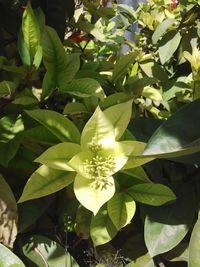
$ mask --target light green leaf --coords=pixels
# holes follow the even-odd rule
[[[94,246],[102,245],[110,241],[116,235],[118,231],[112,222],[110,218],[106,209],[104,208],[102,208],[98,213],[97,215],[92,218],[90,229],[90,233]]]
[[[177,200],[173,205],[169,205],[160,207],[148,207],[146,220],[145,221],[145,242],[151,257],[169,251],[173,248],[176,247],[185,236],[189,230],[190,227],[193,222],[193,220],[195,213],[195,200],[193,192],[193,188],[186,185],[181,194]]]
[[[144,255],[139,257],[134,261],[130,262],[127,266],[126,264],[126,267],[155,267],[155,265],[149,254],[148,253]]]
[[[81,139],[81,147],[87,149],[89,148],[89,143],[93,142],[97,144],[101,144],[104,148],[110,147],[112,148],[115,142],[114,128],[112,124],[101,110],[99,107],[98,107],[92,116],[86,124],[82,132]]]
[[[69,171],[73,171],[73,169],[69,166],[68,161],[76,154],[80,152],[80,147],[78,144],[70,143],[61,143],[47,149],[42,155],[35,159],[35,162],[38,162],[46,165],[52,168]]]
[[[37,57],[37,64],[36,67],[39,67],[42,57],[42,52],[38,53],[39,50],[41,50],[40,45],[40,30],[39,25],[37,21],[31,6],[30,2],[28,2],[28,4],[23,14],[22,25],[22,31],[25,45],[29,51],[31,64],[33,64],[35,56]]]
[[[200,265],[200,256],[199,258],[200,252],[200,219],[198,218],[194,227],[192,233],[189,245],[189,252],[188,267],[199,267]]]
[[[107,207],[109,216],[113,223],[116,227],[118,230],[125,226],[130,222],[133,217],[135,213],[136,207],[135,202],[128,194],[121,192],[123,193],[116,193],[108,202],[108,203]]]
[[[17,223],[18,219],[17,206],[15,198],[9,186],[1,175],[0,176],[0,208],[1,206],[0,213],[0,242],[7,246],[12,247],[17,235]],[[1,261],[1,256],[0,259]]]
[[[118,140],[119,140],[121,136],[122,136],[128,125],[132,114],[132,100],[129,101],[124,103],[121,103],[110,107],[103,111],[103,112],[105,115],[113,125],[114,126],[115,134],[115,139]]]
[[[35,199],[38,198],[51,194],[60,190],[68,185],[73,182],[75,175],[73,172],[69,172],[58,170],[52,169],[44,165],[43,165],[37,169],[31,176],[25,186],[22,194],[18,202],[20,203],[31,199]]]
[[[99,83],[95,80],[90,78],[84,78],[80,79],[75,79],[70,83],[66,83],[61,86],[60,87],[60,91],[62,92],[71,94],[79,97],[83,97],[96,96],[100,99],[103,100],[105,97],[104,91],[103,90]]]
[[[152,36],[152,40],[153,44],[156,44],[163,34],[167,33],[166,32],[176,21],[175,19],[167,18],[158,25]]]
[[[3,267],[25,267],[25,266],[21,260],[11,251],[6,247],[4,245],[0,244],[0,256],[1,254],[0,261],[0,266]]]
[[[149,183],[141,183],[143,184],[138,184],[128,188],[127,193],[135,200],[142,203],[154,206],[159,206],[176,199],[176,197],[172,190],[166,186],[161,184]]]
[[[162,100],[162,96],[160,92],[158,92],[160,91],[150,86],[146,86],[146,88],[145,86],[142,92],[142,96],[147,97],[145,98],[150,98],[152,100],[156,101],[160,101]]]
[[[127,71],[130,66],[135,60],[137,56],[137,53],[135,52],[133,52],[126,55],[122,55],[115,65],[111,79],[112,82],[115,83],[116,83],[118,79],[120,79],[123,75],[127,73]]]
[[[4,97],[12,94],[12,92],[13,94],[16,88],[16,86],[14,82],[8,81],[5,80],[5,81],[0,82],[0,97]]]
[[[66,118],[62,115],[54,111],[48,110],[32,110],[30,111],[26,111],[27,114],[44,126],[63,142],[67,141],[77,143],[79,143],[80,138],[80,134],[78,130],[74,124],[68,119]]]
[[[99,210],[103,204],[107,202],[114,195],[115,191],[115,186],[113,177],[109,177],[107,178],[108,182],[107,186],[103,188],[95,188],[94,181],[94,180],[89,179],[85,178],[78,174],[75,178],[74,186],[74,190],[76,197],[81,204],[87,209],[91,211],[96,215]]]
[[[72,256],[67,252],[66,252],[65,248],[60,245],[56,242],[44,236],[39,235],[35,235],[30,237],[29,241],[22,247],[24,255],[32,262],[30,263],[35,263],[36,266],[44,267],[48,266],[49,267],[60,267],[62,266],[79,267],[78,265]]]
[[[167,33],[165,35],[162,39],[159,45],[159,55],[161,63],[162,64],[164,64],[171,59],[174,53],[177,49],[180,43],[182,37],[180,33],[180,32],[174,30]]]

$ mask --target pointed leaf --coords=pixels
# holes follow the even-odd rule
[[[176,199],[176,197],[172,190],[166,186],[161,184],[147,183],[141,183],[143,184],[138,184],[128,188],[127,193],[134,199],[139,202],[146,204],[155,206],[159,206]]]
[[[167,19],[166,19],[159,24],[154,32],[152,36],[152,40],[153,44],[156,44],[162,35],[166,33],[167,29],[173,25],[176,21],[177,20],[169,18]]]
[[[4,247],[1,243],[0,246],[0,256],[1,254],[0,261],[0,266],[5,267],[25,267],[25,266],[21,260],[11,251],[5,246]]]
[[[63,142],[67,141],[77,143],[79,143],[80,138],[80,134],[78,130],[74,124],[69,120],[60,114],[54,111],[48,110],[33,110],[29,111],[26,111],[27,114],[44,126]]]
[[[119,140],[121,136],[122,136],[128,125],[132,114],[132,100],[129,101],[124,103],[121,103],[108,108],[102,112],[105,114],[105,115],[113,125],[115,130],[115,139],[118,140]]]
[[[14,92],[17,86],[16,86],[14,82],[3,80],[5,81],[1,81],[0,84],[0,97],[4,97],[10,95],[12,95]]]
[[[130,222],[133,217],[135,213],[136,207],[135,202],[128,194],[121,192],[123,193],[118,193],[113,196],[113,198],[108,201],[108,203],[107,207],[109,216],[113,223],[116,227],[118,230],[125,226]]]
[[[102,208],[98,213],[97,215],[93,217],[91,222],[90,231],[91,237],[94,244],[94,246],[102,245],[110,241],[116,235],[118,231],[112,222],[110,218],[106,209],[104,208]]]
[[[181,36],[180,32],[179,32],[175,30],[173,31],[167,32],[163,38],[162,39],[159,45],[159,55],[161,63],[161,64],[165,64],[168,60],[170,60],[174,53],[177,49],[180,43],[182,37]]]
[[[97,190],[94,186],[94,181],[90,179],[85,178],[78,174],[75,178],[74,186],[74,190],[76,197],[81,204],[87,209],[88,209],[94,213],[95,216],[103,204],[107,202],[114,195],[115,191],[115,186],[113,177],[109,177],[108,179],[108,183],[110,183],[104,188],[97,188]]]
[[[38,162],[46,165],[52,168],[63,170],[70,171],[72,170],[68,163],[69,160],[76,154],[80,152],[80,146],[76,144],[70,143],[61,143],[47,149],[42,155],[35,159],[35,162]]]
[[[135,52],[133,52],[126,55],[122,55],[120,59],[119,59],[115,65],[111,79],[112,82],[114,83],[118,82],[116,81],[121,78],[127,71],[130,66],[135,60],[137,56],[137,53]]]
[[[105,95],[103,90],[99,83],[95,80],[90,78],[83,78],[81,79],[75,79],[70,83],[64,84],[61,86],[60,87],[60,91],[66,93],[67,93],[80,97],[84,97],[95,96],[102,100],[105,98]]]
[[[115,140],[114,129],[112,124],[107,118],[104,114],[99,107],[98,107],[92,116],[86,124],[82,132],[81,139],[81,147],[84,148],[88,149],[89,144],[92,142],[99,144],[106,148],[107,147],[113,147]]]
[[[37,169],[31,176],[25,186],[22,194],[18,202],[19,203],[32,199],[34,199],[42,197],[51,194],[60,190],[68,185],[73,182],[75,174],[73,172],[69,172],[58,170],[52,169],[44,165],[43,165]]]

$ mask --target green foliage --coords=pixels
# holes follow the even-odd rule
[[[200,107],[199,14],[199,1],[164,1],[149,0],[147,4],[141,2],[136,9],[122,4],[113,3],[108,7],[104,1],[77,1],[74,9],[74,1],[68,1],[63,9],[64,2],[56,2],[55,17],[55,24],[49,19],[51,11],[50,2],[46,0],[46,15],[39,9],[33,9],[35,1],[28,1],[21,18],[18,40],[11,38],[15,29],[12,23],[5,24],[5,15],[2,15],[2,25],[0,29],[0,71],[0,243],[0,266],[47,266],[51,267],[64,266],[117,266],[138,267],[169,266],[174,261],[181,267],[187,262],[190,267],[199,266],[199,214],[200,185],[199,176],[200,150],[199,111]],[[22,5],[20,1],[5,3],[1,1],[0,7],[6,10]],[[62,43],[61,37],[66,15],[71,19],[67,21],[66,35]],[[126,38],[126,30],[133,33],[134,41]],[[134,22],[138,25],[138,33],[132,31]],[[56,25],[63,20],[63,24]]]

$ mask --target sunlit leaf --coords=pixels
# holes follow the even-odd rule
[[[0,245],[0,256],[1,254],[0,261],[0,266],[3,267],[25,267],[25,266],[21,260],[11,251],[5,246],[1,244]]]

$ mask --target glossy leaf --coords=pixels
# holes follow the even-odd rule
[[[31,261],[31,262],[36,264],[37,266],[44,267],[48,266],[49,267],[58,267],[65,266],[70,264],[71,267],[78,267],[78,265],[72,256],[60,245],[56,242],[44,236],[38,235],[33,235],[35,236],[31,236],[29,242],[22,247],[24,255]]]
[[[194,216],[195,212],[195,201],[193,193],[192,188],[184,189],[179,197],[176,202],[172,205],[161,207],[148,207],[147,216],[145,222],[145,242],[149,252],[152,257],[156,255],[161,254],[170,250],[180,243],[187,233],[193,221]]]
[[[63,84],[64,85],[60,86],[60,91],[62,92],[71,94],[79,97],[83,97],[96,96],[100,99],[103,100],[105,96],[104,92],[102,88],[99,83],[95,80],[90,78],[84,78],[80,79],[74,79],[72,82]]]
[[[176,198],[175,194],[173,192],[170,188],[166,186],[161,184],[149,183],[141,183],[143,184],[138,184],[128,188],[127,193],[135,200],[142,203],[154,206],[159,206],[171,201],[174,201]]]
[[[16,86],[14,82],[8,81],[4,80],[6,81],[1,81],[0,84],[0,97],[4,97],[10,95],[12,95],[14,92],[16,88]]]
[[[79,202],[87,209],[91,211],[96,215],[99,210],[103,205],[105,203],[110,199],[112,198],[115,192],[115,186],[113,177],[108,177],[108,184],[106,187],[102,188],[96,188],[95,189],[94,180],[85,178],[78,174],[77,174],[75,178],[74,185],[74,192]]]
[[[199,152],[200,150],[199,140],[200,136],[200,132],[198,127],[194,127],[194,125],[198,125],[200,118],[200,114],[198,111],[200,107],[200,99],[185,106],[175,113],[157,129],[148,142],[143,154],[149,157],[151,156],[160,157],[158,158],[164,157],[166,158],[192,154],[192,153]]]
[[[200,252],[200,219],[198,218],[194,227],[192,233],[189,245],[189,252],[188,267],[199,267],[200,265],[200,256],[199,258]]]
[[[131,118],[132,112],[132,100],[129,101],[124,103],[121,103],[110,107],[104,110],[103,112],[105,115],[113,125],[114,126],[115,134],[115,139],[118,140],[120,139],[127,127]]]
[[[38,68],[40,64],[42,57],[42,49],[40,45],[40,29],[30,3],[31,2],[29,2],[23,14],[22,25],[22,31],[25,45],[27,48],[29,52],[31,64],[33,64]]]
[[[152,100],[156,101],[160,101],[162,100],[162,96],[160,92],[158,92],[160,91],[150,86],[146,86],[143,90],[142,92],[142,96],[143,96]]]
[[[38,162],[46,165],[52,168],[69,171],[70,171],[74,170],[69,166],[68,161],[75,155],[80,152],[80,146],[76,144],[72,143],[60,143],[47,149],[44,153],[37,158],[36,157],[35,162]]]
[[[118,231],[112,222],[110,218],[106,209],[104,208],[102,208],[98,213],[97,215],[92,218],[90,229],[90,234],[95,247],[96,246],[102,245],[110,241],[116,235]]]
[[[17,206],[15,198],[9,186],[1,175],[0,176],[0,208],[1,206],[0,213],[0,242],[7,246],[12,247],[17,235],[17,223],[18,219]],[[1,256],[0,259],[1,261]]]
[[[81,147],[84,148],[88,149],[89,147],[88,146],[92,141],[103,145],[103,147],[111,147],[113,146],[115,141],[114,128],[112,124],[99,107],[98,107],[92,116],[86,124],[82,132],[81,139]]]
[[[116,193],[113,197],[113,198],[108,201],[108,203],[107,207],[109,216],[113,223],[117,229],[120,229],[128,224],[132,219],[135,213],[136,207],[135,202],[128,194],[121,192],[123,193]]]
[[[162,36],[162,35],[166,33],[167,29],[169,29],[176,21],[175,19],[167,18],[158,25],[152,36],[152,40],[153,44],[156,44]]]
[[[180,43],[182,37],[181,36],[180,32],[174,30],[167,33],[166,34],[162,39],[159,45],[159,55],[161,63],[164,64],[171,59],[173,55],[177,49]]]
[[[111,79],[112,82],[115,83],[116,83],[118,79],[120,79],[127,71],[130,66],[135,60],[137,56],[137,53],[135,52],[133,52],[126,55],[122,55],[115,65]]]
[[[20,203],[28,200],[33,199],[39,198],[53,193],[58,191],[62,189],[68,185],[73,182],[75,176],[73,172],[69,172],[58,170],[52,169],[44,165],[43,165],[37,169],[31,176],[25,186],[22,194],[18,202]]]
[[[0,261],[0,266],[3,267],[25,267],[25,266],[21,260],[11,251],[5,246],[1,244],[0,245],[0,256],[1,254]]]
[[[136,261],[134,261],[130,262],[127,266],[126,264],[126,267],[155,267],[154,261],[153,261],[148,253],[136,259]]]
[[[26,111],[27,114],[34,119],[44,126],[63,142],[67,141],[77,143],[79,143],[80,138],[80,134],[78,130],[74,124],[71,121],[60,114],[54,111],[48,110],[32,110],[30,111]]]

